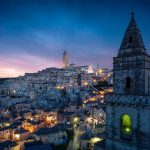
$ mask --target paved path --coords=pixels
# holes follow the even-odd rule
[[[68,146],[67,150],[78,150],[79,148],[79,138],[81,134],[79,129],[78,128],[75,132],[75,134],[73,140],[71,141],[70,142]]]

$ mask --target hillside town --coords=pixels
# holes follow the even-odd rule
[[[148,20],[150,13],[150,2],[146,1],[142,1],[136,2],[128,0],[124,1],[76,0],[17,0],[0,0],[0,67],[0,150],[150,150],[150,56],[144,42],[140,29],[136,22],[134,9],[132,9],[129,23],[124,33],[120,47],[118,43],[121,38],[121,34],[127,21],[129,9],[131,4],[135,4],[135,7],[142,31],[147,33],[143,37],[149,39],[149,31],[150,23]],[[146,45],[150,46],[147,40]]]
[[[98,65],[94,68],[90,65],[78,66],[75,64],[69,64],[69,58],[66,49],[63,54],[62,62],[63,64],[62,68],[47,68],[36,73],[26,73],[25,75],[14,78],[1,78],[0,81],[0,149],[25,150],[36,148],[38,146],[44,149],[66,149],[70,150],[85,149],[88,147],[96,147],[95,143],[102,140],[102,135],[105,131],[105,121],[106,117],[105,110],[101,106],[104,102],[104,94],[108,93],[113,91],[112,86],[113,82],[112,77],[112,71],[104,68],[99,68]]]

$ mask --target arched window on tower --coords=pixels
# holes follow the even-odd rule
[[[121,116],[120,119],[120,127],[121,137],[128,140],[131,139],[132,133],[132,121],[131,117],[127,114],[125,114]]]
[[[126,77],[126,89],[130,89],[131,87],[131,78],[130,77]]]
[[[129,42],[131,45],[132,41],[132,36],[130,36],[129,38]]]

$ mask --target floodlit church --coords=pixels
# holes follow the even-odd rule
[[[134,13],[131,14],[131,19],[124,36],[120,47],[118,53],[117,57],[113,57],[114,88],[114,92],[106,95],[105,100],[106,104],[106,116],[107,114],[106,125],[107,130],[106,139],[106,150],[150,150],[150,56],[148,55],[141,36],[140,30],[139,30],[134,17]]]

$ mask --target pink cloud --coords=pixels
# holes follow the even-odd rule
[[[54,59],[49,59],[37,56],[25,55],[8,55],[10,56],[2,57],[1,55],[0,60],[1,60],[0,65],[0,77],[15,77],[20,75],[24,75],[25,72],[38,72],[36,71],[41,70],[48,67],[61,67],[61,58],[60,60]]]

